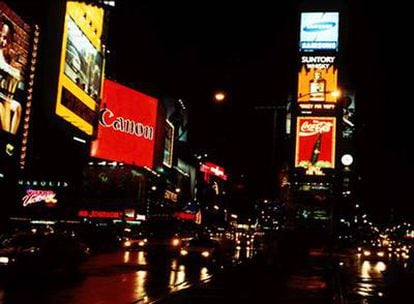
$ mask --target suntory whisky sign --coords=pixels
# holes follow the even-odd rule
[[[295,163],[295,167],[301,167],[307,169],[307,172],[312,175],[321,175],[321,169],[328,168],[335,168],[335,147],[336,125],[336,117],[297,117],[296,134]]]
[[[298,102],[331,102],[335,103],[337,98],[334,93],[337,91],[337,70],[335,66],[335,56],[301,56],[301,69],[298,75]]]

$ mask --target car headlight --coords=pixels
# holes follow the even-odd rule
[[[129,241],[125,241],[124,244],[125,247],[130,247],[131,246],[131,242]]]
[[[174,238],[171,243],[173,247],[174,245],[175,247],[179,245],[180,244],[180,240],[178,238]]]
[[[10,260],[9,257],[0,257],[0,264],[8,265],[6,264],[8,264]]]
[[[380,257],[384,257],[384,255],[385,255],[383,251],[379,251],[378,253],[377,251],[377,256]]]
[[[145,241],[139,241],[138,245],[142,247],[145,245]]]
[[[210,256],[210,252],[208,251],[204,251],[200,254],[204,257],[207,258]]]
[[[180,255],[185,256],[188,254],[188,251],[184,249],[181,249],[180,251]]]
[[[363,253],[364,256],[370,256],[371,254],[371,252],[367,250],[364,250]]]

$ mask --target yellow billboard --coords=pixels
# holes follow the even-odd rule
[[[102,89],[104,69],[104,59],[101,41],[104,17],[104,10],[100,7],[77,2],[69,1],[66,7],[60,64],[56,109],[56,114],[76,127],[88,135],[92,135],[97,118]]]
[[[337,100],[337,81],[338,73],[334,63],[335,59],[335,56],[302,56],[301,61],[301,69],[298,76],[298,102],[331,102],[335,103]]]

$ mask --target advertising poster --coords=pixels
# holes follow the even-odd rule
[[[99,113],[99,122],[97,135],[97,139],[92,142],[91,156],[102,159],[120,162],[136,166],[153,168],[154,152],[156,128],[158,100],[152,97],[117,83],[110,80],[105,80],[104,85],[102,106]]]
[[[355,116],[356,112],[355,103],[355,95],[354,93],[350,93],[345,95],[343,99],[342,116],[342,137],[347,139],[351,139],[353,136],[355,129]]]
[[[168,167],[171,168],[173,164],[173,156],[174,136],[174,126],[167,120],[166,119],[165,130],[165,136],[164,147],[163,164]]]
[[[103,9],[96,6],[70,1],[67,4],[62,42],[62,48],[56,110],[56,114],[64,119],[88,135],[92,135],[94,125],[96,121],[100,101],[103,76],[103,60],[101,40],[104,17],[104,13]]]
[[[339,12],[301,12],[300,38],[299,47],[300,51],[307,52],[305,51],[311,52],[317,50],[329,50],[338,51],[339,18]]]
[[[335,147],[336,125],[336,117],[297,117],[295,167],[300,167],[308,169],[310,174],[312,174],[312,170],[316,175],[321,169],[328,168],[335,168]]]
[[[187,136],[188,110],[183,101],[180,99],[177,100],[172,98],[164,98],[163,103],[166,110],[166,116],[168,120],[174,127],[174,140],[177,144],[178,141],[183,142],[187,142]]]
[[[337,99],[337,95],[334,94],[337,92],[337,84],[338,72],[335,66],[335,56],[301,56],[301,69],[298,76],[298,102],[329,102],[336,103]]]
[[[0,163],[4,160],[15,156],[17,152],[16,144],[17,142],[17,136],[22,129],[22,120],[26,104],[27,96],[27,70],[29,65],[30,57],[31,36],[32,30],[22,19],[3,2],[0,2],[0,149]]]

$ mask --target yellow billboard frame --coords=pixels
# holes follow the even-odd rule
[[[96,6],[88,5],[84,3],[69,1],[67,3],[64,24],[64,31],[63,31],[59,73],[57,98],[56,103],[56,114],[90,136],[94,133],[94,126],[82,118],[62,104],[62,93],[64,88],[74,95],[77,99],[93,111],[97,113],[99,110],[99,106],[96,101],[78,86],[64,73],[66,54],[69,17],[73,20],[97,50],[102,51],[101,36],[102,36],[104,16],[104,9]],[[101,89],[103,85],[104,71],[102,67]]]

